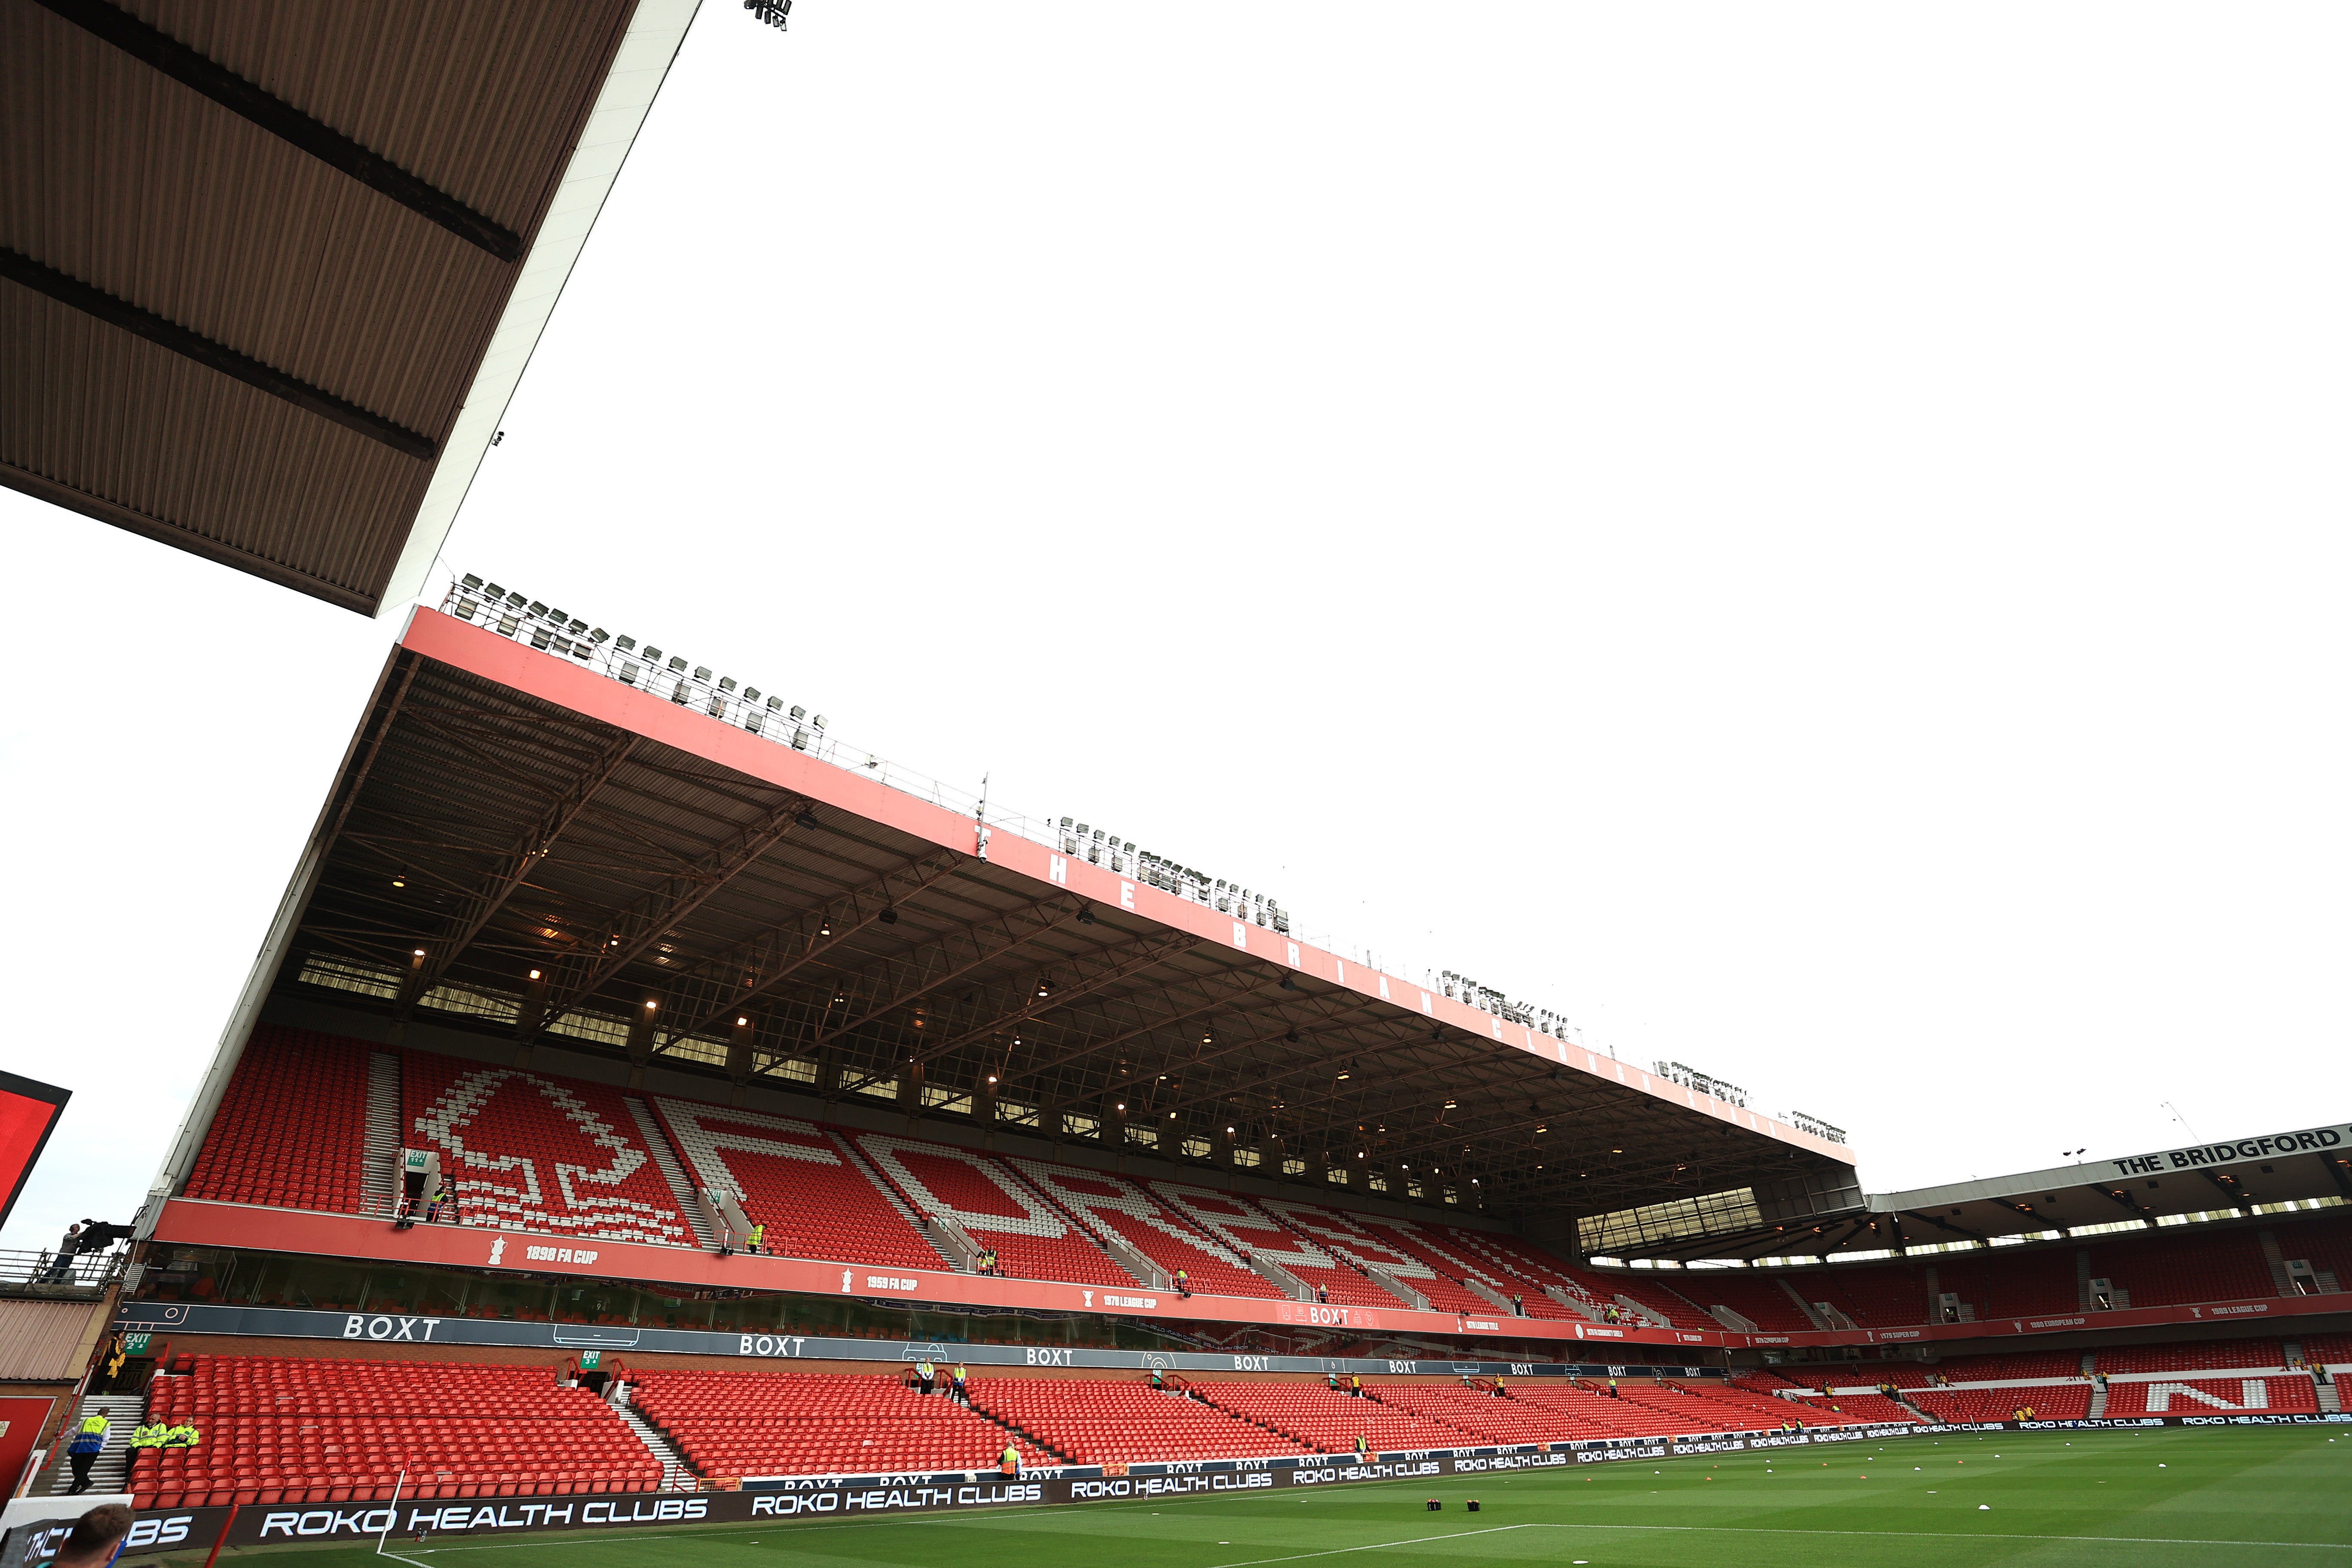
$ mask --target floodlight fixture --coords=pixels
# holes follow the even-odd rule
[[[539,969],[535,968],[529,971],[528,979],[535,983],[542,978],[542,972]]]
[[[413,951],[413,956],[422,958],[425,956],[425,950],[422,948],[417,948]]]
[[[894,908],[885,907],[880,912],[877,918],[881,923],[887,925],[898,923],[899,917]]]
[[[405,869],[404,868],[395,873],[391,884],[394,889],[404,889],[406,885]]]
[[[814,829],[822,826],[814,813],[804,808],[796,814],[795,825],[804,829]]]

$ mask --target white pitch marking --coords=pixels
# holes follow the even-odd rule
[[[1411,1538],[1403,1540],[1272,1558],[1214,1565],[1214,1568],[1257,1568],[1261,1564],[1286,1563],[1334,1555],[1417,1545],[1424,1542],[1464,1538],[1525,1529],[1569,1528],[1563,1525],[1549,1523],[1526,1523],[1439,1535]]]

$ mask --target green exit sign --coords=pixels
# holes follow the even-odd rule
[[[123,1351],[130,1355],[143,1355],[148,1351],[152,1336],[147,1332],[133,1332],[126,1335],[123,1343]]]
[[[598,1369],[601,1360],[601,1351],[588,1350],[581,1352],[579,1364],[583,1371],[591,1371]]]
[[[405,1165],[406,1170],[422,1172],[427,1169],[430,1156],[426,1151],[404,1151]]]

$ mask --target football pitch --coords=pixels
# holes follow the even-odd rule
[[[1949,1436],[1820,1448],[1588,1466],[1562,1472],[1013,1509],[546,1535],[527,1541],[455,1540],[421,1548],[394,1535],[385,1551],[411,1568],[656,1568],[720,1562],[730,1568],[968,1564],[980,1568],[1272,1568],[1276,1564],[1531,1564],[1630,1568],[1811,1568],[1846,1564],[1937,1568],[2012,1563],[2097,1565],[2352,1564],[2352,1429],[2308,1426]],[[288,1546],[223,1554],[284,1559],[285,1568],[394,1568],[371,1548]]]

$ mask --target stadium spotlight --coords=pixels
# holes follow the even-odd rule
[[[992,1074],[987,1076],[986,1081],[990,1084],[995,1084],[998,1080],[997,1076]]]
[[[1345,1081],[1350,1079],[1351,1075],[1349,1070],[1343,1068],[1336,1074],[1336,1081]]]
[[[413,951],[413,955],[418,958],[422,958],[425,956],[425,950],[422,948],[417,948]]]
[[[895,909],[886,906],[880,912],[877,918],[881,923],[887,925],[898,923],[898,916]]]
[[[648,998],[644,1005],[646,1010],[650,1011],[657,1009],[657,1002],[654,999]]]
[[[829,917],[821,917],[819,936],[827,937],[833,935]]]
[[[1035,989],[1035,995],[1040,998],[1048,997],[1051,994],[1050,982],[1048,977],[1041,976],[1038,981]]]
[[[396,889],[403,889],[406,886],[405,872],[404,868],[397,872],[392,880],[392,886]]]
[[[811,811],[803,809],[795,816],[795,824],[802,828],[814,830],[822,825]]]
[[[1124,1113],[1128,1107],[1122,1102],[1116,1104],[1115,1109],[1118,1112]]]
[[[736,1021],[738,1026],[748,1026],[749,1023],[748,1017],[743,1016],[739,1016]]]
[[[1279,989],[1295,992],[1298,989],[1292,976],[1286,973],[1279,983]]]
[[[1097,919],[1093,913],[1090,906],[1082,906],[1076,918],[1078,924],[1090,927],[1097,923]]]
[[[543,977],[541,969],[534,968],[529,971],[528,978],[535,983]]]

